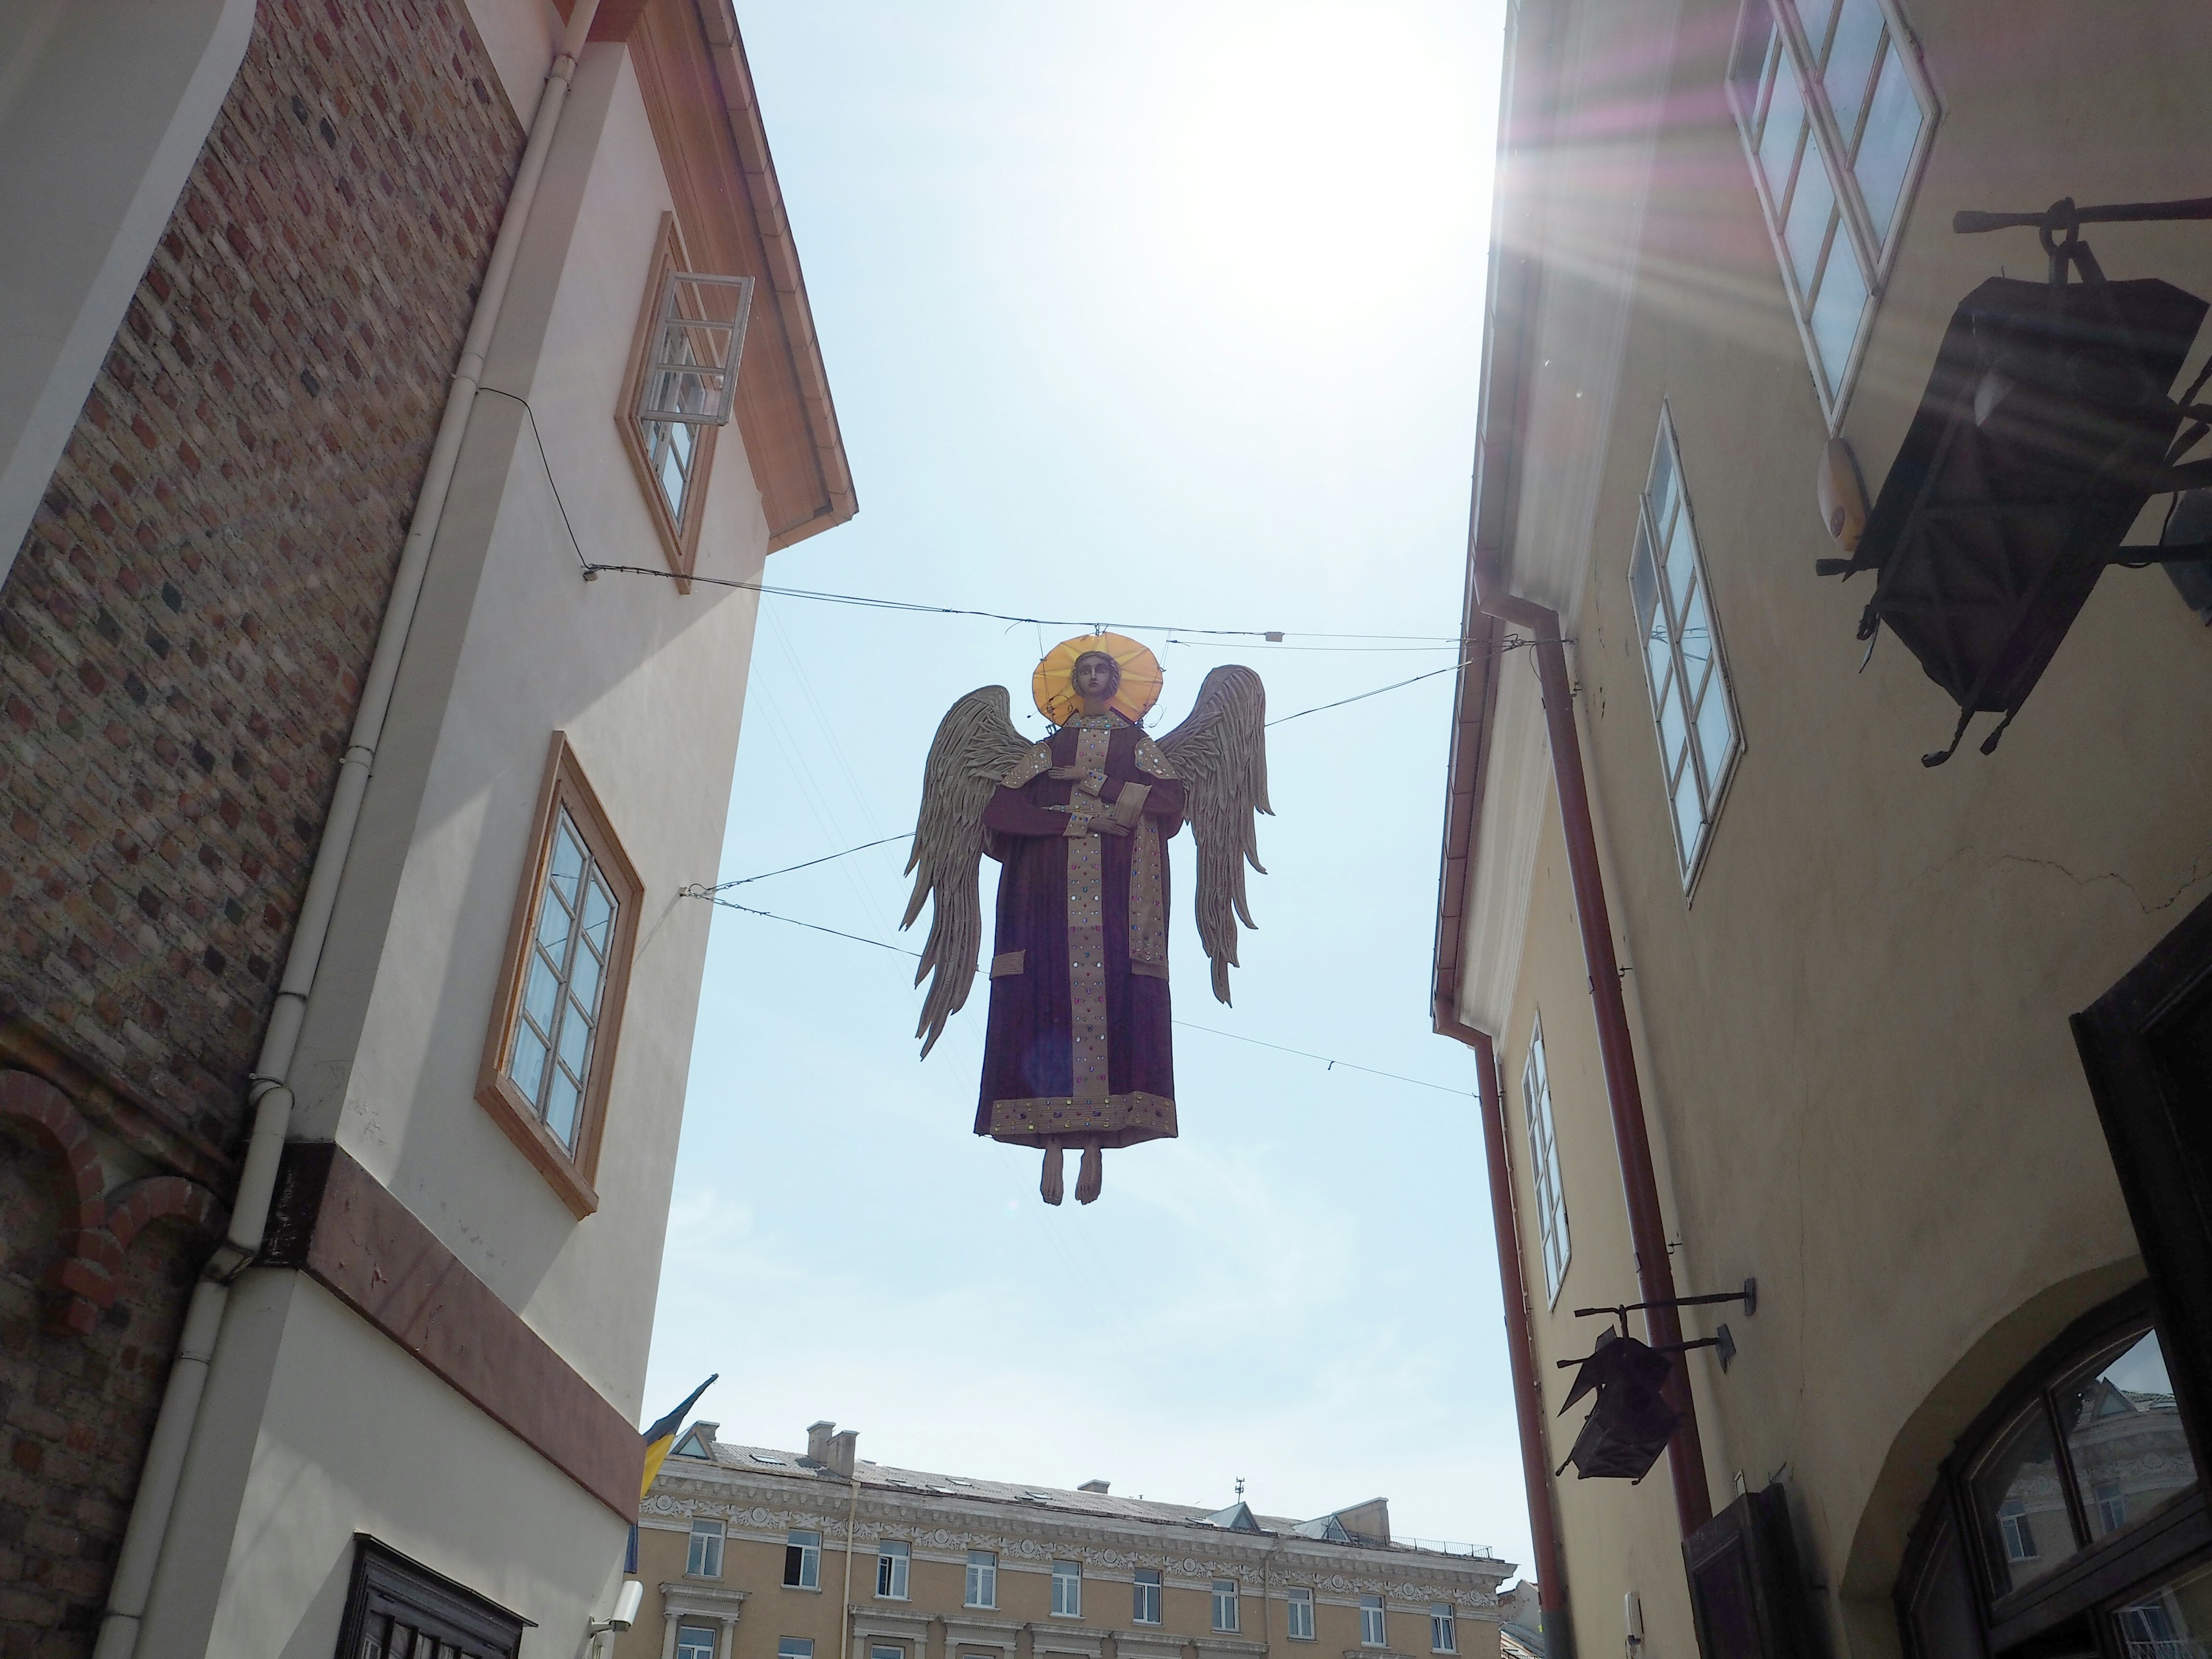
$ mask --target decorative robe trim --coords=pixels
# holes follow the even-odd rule
[[[994,954],[990,966],[989,977],[994,979],[1023,975],[1025,970],[1025,949]]]
[[[1053,1139],[1097,1139],[1108,1146],[1127,1145],[1158,1138],[1173,1138],[1176,1133],[1176,1104],[1171,1098],[1147,1093],[1131,1092],[1109,1096],[1097,1102],[1085,1103],[1066,1097],[995,1101],[991,1105],[988,1132],[994,1139],[1040,1146]]]
[[[1179,780],[1180,775],[1149,736],[1139,733],[1135,744],[1134,761],[1139,770],[1165,780]]]
[[[1128,905],[1129,948],[1132,972],[1140,975],[1167,978],[1167,921],[1164,897],[1164,850],[1156,821],[1147,817],[1140,820],[1133,834]],[[1130,786],[1124,786],[1125,799]]]
[[[1097,836],[1083,833],[1088,820],[1103,810],[1100,802],[1079,796],[1071,803],[1071,840],[1066,851],[1066,920],[1072,1021],[1072,1096],[1078,1107],[1087,1110],[1103,1107],[1109,1094],[1109,1030],[1104,938],[1104,864],[1103,847]],[[1084,722],[1079,733],[1075,763],[1087,769],[1104,770],[1111,733],[1110,724]]]
[[[1000,781],[1002,787],[1018,788],[1033,778],[1048,770],[1052,763],[1049,742],[1035,744],[1025,756],[1006,772]]]

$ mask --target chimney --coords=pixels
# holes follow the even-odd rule
[[[1080,1492],[1102,1495],[1108,1494],[1109,1484],[1108,1480],[1102,1479],[1095,1479],[1081,1484],[1077,1489]]]
[[[840,1476],[849,1479],[854,1474],[857,1431],[847,1430],[830,1436],[828,1441],[828,1455],[822,1460]]]
[[[810,1425],[807,1431],[807,1458],[817,1463],[827,1464],[830,1459],[830,1443],[836,1429],[835,1421],[821,1420]]]

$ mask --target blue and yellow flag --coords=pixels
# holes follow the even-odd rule
[[[675,1438],[692,1406],[720,1376],[713,1373],[677,1407],[644,1431],[645,1455],[641,1494],[641,1502],[674,1444]]]

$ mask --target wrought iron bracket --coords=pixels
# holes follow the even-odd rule
[[[1759,1291],[1755,1278],[1747,1278],[1741,1291],[1573,1310],[1575,1317],[1608,1316],[1615,1319],[1623,1335],[1626,1333],[1628,1313],[1662,1307],[1675,1309],[1741,1302],[1747,1317],[1756,1315]],[[1728,1324],[1718,1325],[1715,1336],[1673,1344],[1650,1345],[1653,1352],[1682,1352],[1707,1346],[1717,1349],[1723,1373],[1727,1371],[1738,1350]],[[1556,1361],[1557,1367],[1564,1369],[1582,1364],[1581,1358]]]

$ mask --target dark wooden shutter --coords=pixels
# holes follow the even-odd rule
[[[1813,1659],[1810,1620],[1790,1529],[1786,1493],[1778,1484],[1739,1498],[1682,1543],[1695,1629],[1702,1659]]]
[[[2212,902],[2201,904],[2107,993],[2072,1020],[2072,1029],[2153,1288],[2169,1372],[2199,1469],[2212,1468]]]
[[[459,1659],[516,1659],[522,1632],[529,1622],[366,1535],[358,1534],[352,1580],[336,1659],[414,1659],[433,1651]]]

